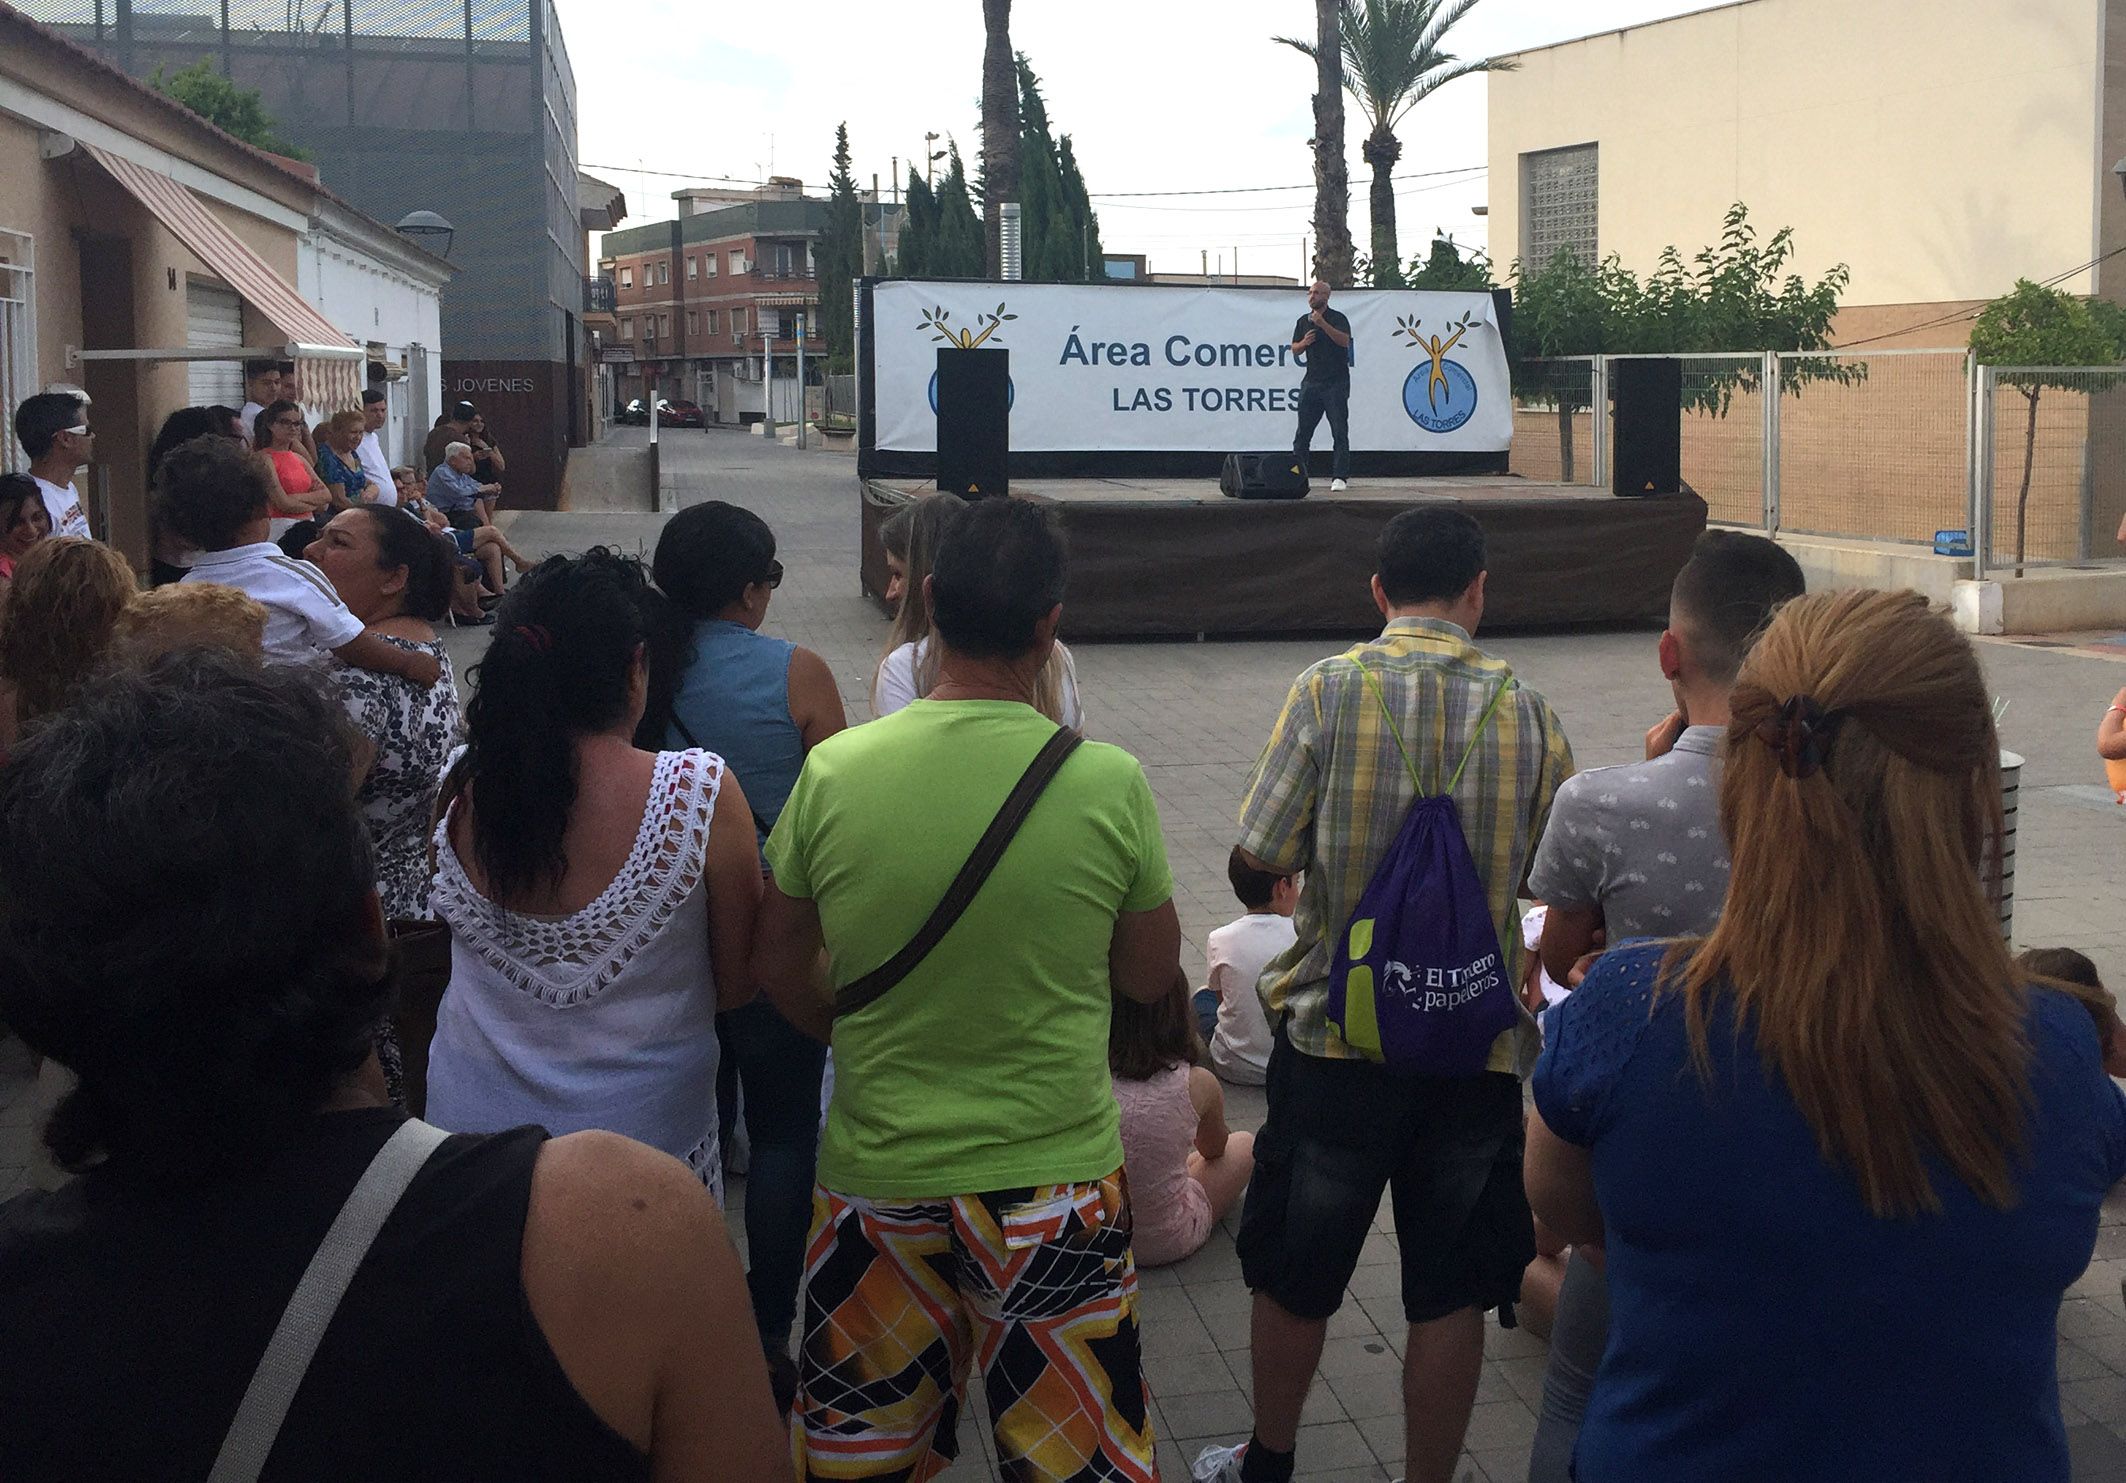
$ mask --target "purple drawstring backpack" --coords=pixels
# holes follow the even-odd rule
[[[1468,1078],[1484,1071],[1494,1039],[1517,1023],[1518,1011],[1487,897],[1461,826],[1452,793],[1501,701],[1515,683],[1509,678],[1492,694],[1446,787],[1427,793],[1373,672],[1360,663],[1360,672],[1378,704],[1417,793],[1399,832],[1368,883],[1337,942],[1330,973],[1327,1019],[1345,1043],[1365,1058],[1402,1074]]]

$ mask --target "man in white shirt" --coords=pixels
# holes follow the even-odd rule
[[[387,409],[385,392],[372,386],[362,393],[362,411],[365,429],[356,451],[362,471],[379,492],[374,502],[394,506],[398,501],[392,465],[381,448],[380,431],[386,421]]]
[[[1206,941],[1208,984],[1194,998],[1215,1075],[1236,1085],[1264,1085],[1271,1049],[1271,1033],[1257,986],[1264,967],[1275,957],[1293,946],[1296,936],[1292,917],[1299,897],[1299,875],[1280,875],[1254,867],[1235,849],[1229,860],[1229,878],[1246,914],[1210,933]]]
[[[89,397],[75,389],[39,393],[22,401],[13,419],[16,436],[30,462],[29,472],[40,490],[54,536],[89,538],[93,535],[78,491],[72,483],[75,471],[92,461],[95,437],[88,421]]]
[[[247,445],[256,446],[256,418],[270,405],[281,398],[281,375],[279,362],[272,360],[249,360],[244,363],[246,402],[239,411],[243,437]]]

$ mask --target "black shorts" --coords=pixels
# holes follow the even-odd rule
[[[478,529],[482,523],[475,508],[447,512],[447,522],[453,530],[473,531]]]
[[[1370,1062],[1316,1057],[1295,1051],[1278,1025],[1267,1075],[1268,1115],[1255,1144],[1255,1171],[1247,1192],[1237,1244],[1247,1285],[1302,1319],[1326,1319],[1340,1307],[1386,1187],[1392,1189],[1405,1315],[1411,1323],[1427,1322],[1468,1307],[1490,1309],[1515,1302],[1525,1268],[1535,1255],[1532,1218],[1523,1187],[1524,1124],[1520,1082],[1507,1072],[1457,1079],[1400,1076]]]

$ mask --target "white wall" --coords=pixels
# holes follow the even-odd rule
[[[298,291],[357,343],[382,342],[394,360],[404,363],[406,346],[428,346],[426,407],[442,408],[441,370],[440,291],[433,285],[421,282],[388,261],[335,234],[326,224],[315,223],[301,236],[298,247]],[[395,462],[408,462],[428,430],[403,427],[407,396],[393,395],[391,423],[386,428],[386,454]],[[314,408],[318,414],[336,409]]]
[[[1849,304],[1907,304],[1986,299],[2007,291],[2019,275],[2045,279],[2095,258],[2099,193],[2118,191],[2109,156],[2099,158],[2100,56],[2107,0],[1751,0],[1517,55],[1519,70],[1488,75],[1489,235],[1501,270],[1520,252],[1521,154],[1594,141],[1600,145],[1598,250],[1644,274],[1667,244],[1689,253],[1714,240],[1729,203],[1746,202],[1761,237],[1784,225],[1796,229],[1796,270],[1813,278],[1840,260],[1852,268]],[[2073,293],[2091,292],[2093,276],[2084,270],[2061,284]]]

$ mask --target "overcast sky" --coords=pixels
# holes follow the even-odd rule
[[[713,39],[708,16],[693,0],[634,0],[623,8],[592,0],[556,0],[578,87],[581,162],[626,191],[632,226],[673,216],[672,190],[720,176],[752,181],[776,172],[824,189],[837,122],[847,120],[860,187],[876,173],[890,199],[894,155],[904,176],[930,131],[956,139],[971,168],[977,147],[983,37],[980,0],[807,0],[784,8],[760,1],[723,14],[717,33],[755,32],[742,41]],[[1146,253],[1157,271],[1196,271],[1207,251],[1212,267],[1299,275],[1311,211],[1311,63],[1268,38],[1311,31],[1309,0],[1016,0],[1011,37],[1039,74],[1054,129],[1072,135],[1109,252]],[[1484,246],[1484,223],[1470,208],[1485,201],[1485,77],[1451,82],[1405,121],[1399,176],[1480,167],[1474,172],[1400,181],[1398,215],[1405,258],[1440,228],[1465,245]],[[1705,0],[1484,0],[1452,33],[1448,47],[1460,57],[1499,54],[1705,8]],[[1362,117],[1348,103],[1346,137],[1353,182],[1351,228],[1363,251],[1367,229]],[[1110,193],[1198,191],[1264,185],[1298,188],[1226,197],[1108,198]]]

